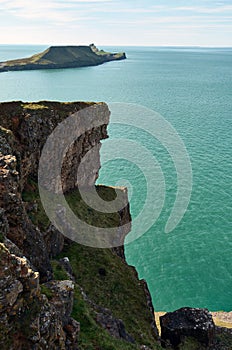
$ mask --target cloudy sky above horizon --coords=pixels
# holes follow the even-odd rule
[[[140,46],[223,46],[232,47],[232,0],[191,0],[187,2],[183,0],[154,0],[51,0],[0,0],[0,44],[89,44],[93,42],[99,46],[104,45],[116,45],[125,46],[129,45]]]

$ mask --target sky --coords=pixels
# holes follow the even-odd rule
[[[177,0],[75,0],[0,0],[0,44],[25,44],[74,45],[94,43],[98,46],[184,46],[232,47],[232,0]]]

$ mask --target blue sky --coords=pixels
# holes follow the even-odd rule
[[[232,0],[196,0],[182,1],[168,0],[162,1],[140,0],[24,0],[0,0],[0,44],[89,44],[93,42],[97,45],[115,45],[126,46],[131,45],[148,46],[232,46]]]

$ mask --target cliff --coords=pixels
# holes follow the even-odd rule
[[[232,331],[226,328],[216,327],[208,310],[183,308],[160,318],[161,336],[159,340],[150,293],[144,280],[139,280],[135,269],[126,264],[123,244],[125,236],[129,231],[131,221],[126,189],[117,189],[104,186],[94,186],[100,166],[100,154],[101,140],[107,138],[107,126],[109,122],[110,112],[106,104],[77,102],[73,103],[43,102],[33,103],[14,102],[8,103],[0,103],[0,299],[0,347],[4,350],[40,350],[44,349],[59,350],[154,350],[163,348],[181,350],[230,350],[232,346]],[[54,171],[53,166],[57,161],[56,154],[48,152],[46,167],[41,169],[45,174],[47,169],[56,175],[51,180],[44,175],[44,186],[60,193],[61,189],[69,206],[80,220],[96,227],[104,227],[107,231],[114,227],[117,234],[116,246],[112,242],[112,248],[96,248],[78,244],[79,235],[64,236],[50,221],[41,202],[38,183],[38,170],[43,148],[50,135],[73,115],[78,115],[77,124],[73,123],[58,139],[52,137],[52,145],[65,147],[65,138],[68,134],[77,136],[65,151],[60,176]],[[91,188],[95,188],[99,196],[106,202],[113,201],[117,195],[124,204],[123,209],[101,213],[85,203],[82,197]],[[84,171],[78,172],[81,163]],[[80,232],[85,237],[88,232]],[[86,127],[90,122],[91,128]]]
[[[126,59],[126,53],[109,53],[102,50],[98,50],[92,43],[90,46],[52,46],[40,53],[34,55],[28,58],[24,58],[13,60],[9,60],[4,62],[0,62],[0,72],[11,71],[31,70],[46,69],[73,68],[89,66],[94,66],[102,64],[107,62]]]
[[[62,167],[61,177],[63,190],[67,201],[75,213],[82,220],[107,228],[118,227],[122,243],[130,226],[130,218],[129,207],[126,203],[126,190],[117,190],[117,194],[121,193],[126,205],[124,209],[113,213],[100,213],[87,206],[81,198],[79,190],[80,186],[87,189],[95,183],[100,165],[99,155],[100,140],[106,138],[110,112],[104,103],[61,103],[45,102],[29,103],[16,102],[0,104],[0,253],[1,257],[0,272],[0,349],[110,349],[115,350],[128,349],[158,349],[157,334],[150,294],[144,281],[139,281],[135,270],[125,263],[123,246],[110,249],[92,248],[78,244],[63,236],[50,222],[41,203],[38,186],[38,169],[41,152],[48,137],[55,129],[72,114],[91,107],[91,112],[84,114],[78,122],[81,129],[87,120],[94,120],[96,126],[86,131],[73,142],[67,151]],[[97,193],[106,201],[114,199],[116,195],[115,189],[102,186],[96,186]],[[76,178],[77,167],[91,148],[95,150],[84,166],[85,171]],[[127,232],[121,228],[126,222]]]

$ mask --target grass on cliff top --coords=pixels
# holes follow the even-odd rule
[[[52,46],[44,51],[36,54],[30,57],[25,58],[21,58],[13,60],[10,60],[3,62],[9,66],[19,65],[21,66],[29,64],[37,64],[41,65],[54,64],[66,64],[72,62],[91,62],[96,63],[100,61],[99,55],[98,55],[91,50],[89,46]]]
[[[43,60],[47,60],[51,63],[58,64],[63,64],[71,62],[79,61],[80,62],[99,62],[99,57],[91,50],[89,46],[53,46],[49,48],[48,48],[40,58],[39,63],[45,61]]]
[[[96,211],[88,206],[81,197],[81,196],[77,188],[64,196],[73,212],[77,215],[79,219],[85,222],[90,225],[94,225],[96,227],[118,227],[120,223],[120,218],[119,213],[103,213]],[[38,186],[36,182],[30,179],[27,184],[24,190],[22,195],[23,201],[29,203],[27,207],[33,210],[28,210],[28,214],[33,223],[37,226],[42,230],[46,230],[48,227],[50,222],[45,212],[40,199]],[[116,194],[114,189],[109,187],[103,186],[96,186],[96,190],[100,197],[105,200],[108,201],[115,199]]]

